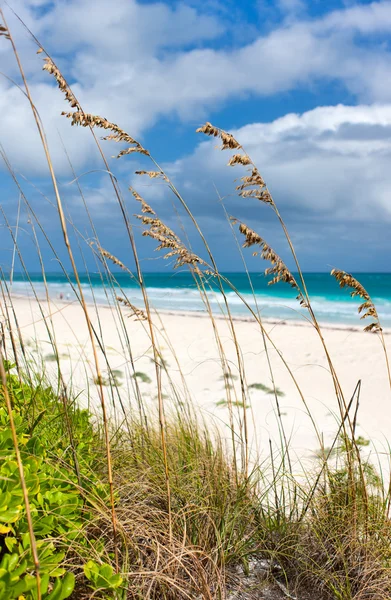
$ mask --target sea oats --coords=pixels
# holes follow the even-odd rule
[[[132,153],[140,153],[145,155],[149,155],[149,152],[145,149],[131,136],[116,124],[109,121],[106,118],[90,114],[80,110],[72,112],[62,112],[61,114],[72,120],[70,124],[83,127],[97,127],[102,129],[111,130],[113,133],[102,138],[103,140],[127,143],[132,146],[131,147],[120,152],[116,158]]]
[[[129,189],[136,200],[141,203],[141,207],[142,213],[146,213],[154,215],[156,214],[152,207],[146,203],[144,199],[138,194],[138,192],[131,187],[129,187]]]
[[[73,93],[70,89],[61,73],[54,63],[50,57],[44,57],[44,63],[43,70],[45,70],[50,74],[54,76],[57,82],[59,88],[65,95],[67,101],[72,108],[77,108],[80,112],[80,107]]]
[[[135,171],[135,174],[140,175],[147,175],[150,179],[162,177],[160,178],[167,180],[167,178],[163,172],[161,171],[152,171],[138,170],[140,171]]]
[[[73,93],[70,89],[65,79],[50,57],[45,57],[43,69],[55,77],[60,89],[65,95],[66,99],[72,108],[78,109],[72,112],[62,112],[61,114],[71,120],[71,126],[92,127],[96,127],[113,132],[102,139],[118,142],[123,142],[129,144],[131,148],[123,150],[116,156],[118,158],[131,153],[140,153],[149,156],[149,152],[140,145],[136,140],[117,125],[100,116],[86,113],[82,110]]]
[[[116,257],[112,254],[106,250],[99,246],[97,246],[98,249],[102,256],[109,260],[114,264],[118,266],[123,270],[127,270],[126,266]]]
[[[247,198],[249,197],[254,198],[266,203],[272,204],[273,202],[272,198],[268,190],[252,189],[254,190],[243,190],[239,195],[243,198]]]
[[[109,123],[111,129],[117,132],[104,137],[103,136],[102,140],[109,141],[113,141],[117,143],[120,142],[125,142],[131,144],[140,144],[128,134],[122,130],[115,124],[108,122],[105,118],[105,122]],[[102,126],[107,129],[106,123]]]
[[[241,178],[242,183],[235,188],[243,199],[250,197],[255,198],[274,207],[274,202],[270,193],[265,187],[265,183],[251,159],[247,154],[234,154],[228,162],[228,166],[243,165],[253,165],[252,171],[250,176],[245,176]],[[204,125],[196,130],[197,133],[203,133],[209,136],[218,137],[223,141],[221,149],[231,149],[242,148],[241,144],[230,134],[218,128],[208,122]],[[245,188],[255,188],[250,190]]]
[[[147,320],[147,316],[145,312],[141,309],[138,308],[134,305],[128,300],[122,297],[118,296],[116,298],[118,302],[131,309],[132,313],[128,316],[130,317],[135,316],[137,320]]]
[[[9,32],[7,28],[4,25],[0,24],[0,36],[4,36],[5,38],[9,40],[10,38]]]
[[[332,269],[331,274],[339,283],[341,288],[347,287],[353,289],[350,293],[351,297],[355,297],[358,296],[365,301],[358,307],[358,312],[361,316],[360,318],[362,319],[370,317],[374,319],[374,321],[365,327],[364,331],[382,332],[382,328],[381,328],[377,311],[373,302],[369,294],[359,281],[350,274],[344,271],[336,269]]]
[[[164,260],[175,256],[176,262],[173,268],[178,268],[185,265],[190,265],[197,274],[202,274],[198,265],[204,265],[206,264],[200,257],[188,250],[175,233],[157,217],[155,212],[144,202],[144,207],[148,207],[151,210],[144,210],[143,213],[148,212],[154,216],[151,217],[144,214],[135,216],[149,229],[144,230],[142,235],[153,239],[159,243],[155,251],[168,250],[164,256]]]
[[[252,162],[250,158],[246,155],[240,154],[234,154],[231,158],[228,163],[228,166],[233,166],[239,164],[246,166],[247,165],[252,164]]]
[[[149,151],[141,147],[137,146],[135,147],[131,147],[124,150],[120,151],[118,155],[112,157],[115,158],[120,158],[123,156],[133,153],[138,153],[143,154],[149,156]]]
[[[239,229],[240,233],[241,233],[245,236],[246,240],[243,245],[243,247],[250,247],[253,245],[261,245],[263,242],[262,238],[253,230],[247,226],[243,223],[240,223]]]
[[[251,187],[258,186],[262,188],[266,185],[262,177],[255,166],[254,168],[253,166],[252,171],[250,176],[245,176],[241,178],[242,184],[236,187],[237,191],[243,190],[246,188]]]
[[[159,250],[164,247],[175,248],[179,248],[180,244],[180,240],[176,234],[158,218],[153,219],[144,215],[135,215],[141,220],[144,225],[150,226],[150,229],[143,232],[143,235],[152,237],[158,241],[163,245],[157,249]]]
[[[196,133],[203,133],[209,136],[218,137],[220,134],[220,130],[212,125],[211,123],[207,122],[203,126],[197,129],[196,128]]]
[[[144,215],[143,217],[142,215],[142,221],[144,225],[148,225],[159,230],[163,230],[163,225],[159,218],[155,216],[156,217],[149,217]],[[166,235],[175,236],[174,232],[173,232],[168,228],[164,226],[164,232]]]
[[[221,130],[220,135],[220,137],[223,143],[221,148],[222,150],[227,149],[232,149],[241,148],[241,146],[237,140],[233,137],[233,135]]]
[[[197,133],[203,133],[206,135],[216,137],[220,137],[222,143],[221,150],[230,149],[234,149],[241,148],[241,146],[237,140],[230,134],[221,129],[214,127],[211,123],[207,122],[204,126],[201,127],[196,130]]]
[[[240,197],[245,198],[255,198],[265,203],[269,204],[274,205],[274,203],[270,193],[266,187],[266,185],[263,179],[256,168],[254,167],[250,176],[245,176],[241,178],[242,183],[235,187]]]
[[[294,277],[283,261],[266,242],[260,235],[243,223],[240,223],[239,230],[245,237],[245,241],[242,247],[250,247],[255,245],[259,246],[261,250],[260,253],[256,251],[252,254],[255,256],[260,255],[261,258],[271,263],[272,267],[265,269],[265,275],[272,275],[273,277],[268,283],[268,285],[272,285],[280,281],[287,283],[298,292],[297,300],[299,301],[301,306],[308,306],[299,287]]]

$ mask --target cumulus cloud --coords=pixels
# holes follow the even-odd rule
[[[391,104],[383,105],[372,105],[320,107],[302,114],[289,114],[270,123],[256,123],[247,125],[233,132],[257,165],[279,203],[300,220],[321,214],[325,218],[374,221],[385,220],[391,221],[391,173],[387,167],[391,158]],[[224,196],[232,194],[234,189],[233,179],[240,176],[239,167],[229,168],[224,165],[228,160],[228,154],[216,151],[214,142],[202,141],[191,156],[179,160],[168,167],[185,188],[192,189],[193,196],[197,192],[199,210],[205,195],[205,189],[213,181]],[[243,210],[245,202],[238,197],[229,197],[228,202],[238,210]],[[210,205],[205,202],[205,210]]]
[[[289,226],[296,246],[303,256],[305,269],[324,268],[335,263],[348,269],[369,268],[378,259],[378,268],[387,269],[386,249],[391,218],[391,173],[389,167],[391,159],[391,105],[372,105],[320,107],[302,114],[289,114],[270,123],[254,123],[233,131],[260,170]],[[228,212],[254,227],[281,250],[285,247],[278,225],[270,208],[253,199],[242,199],[235,194],[235,180],[246,173],[243,167],[228,167],[229,153],[216,150],[216,140],[201,141],[193,153],[166,166],[172,177],[212,241],[218,230],[218,253],[223,254],[224,244],[233,245],[215,189],[223,199]]]
[[[161,2],[143,4],[133,0],[117,0],[109,11],[103,0],[58,0],[40,7],[40,2],[18,2],[13,6],[57,60],[87,111],[103,115],[120,124],[134,136],[140,136],[161,117],[202,120],[212,108],[244,94],[267,96],[320,82],[337,81],[358,98],[368,102],[389,102],[391,91],[383,82],[391,77],[391,59],[382,37],[391,30],[391,3],[387,0],[331,12],[320,18],[292,17],[302,6],[302,2],[280,0],[289,10],[290,19],[275,25],[273,31],[259,32],[255,39],[229,48],[218,44],[221,34],[230,35],[230,25],[204,10],[202,3],[192,7],[180,2],[175,8]],[[70,124],[62,125],[59,115],[65,104],[48,76],[40,71],[39,60],[33,53],[33,45],[10,13],[9,18],[16,32],[21,53],[32,87],[32,91],[43,119],[60,173],[69,167],[56,137],[59,128],[73,159],[82,167],[94,162],[91,140],[80,132],[65,133]],[[1,140],[19,167],[44,172],[44,162],[31,129],[31,117],[24,96],[13,93],[8,82],[2,81],[2,122]],[[3,62],[12,76],[16,73],[14,60],[4,38],[0,50]],[[20,139],[24,139],[32,152],[20,152]]]

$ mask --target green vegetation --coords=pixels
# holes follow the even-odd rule
[[[143,372],[137,371],[133,374],[133,378],[138,379],[144,383],[150,384],[152,381],[150,377],[145,373]]]
[[[282,397],[286,394],[277,387],[275,388],[271,388],[261,383],[253,383],[248,386],[250,390],[251,389],[264,391],[267,394],[272,395],[270,394],[276,395],[280,397]]]
[[[244,406],[243,402],[238,401],[234,401],[228,402],[230,401],[224,398],[216,402],[216,406],[218,406],[225,407],[230,405],[234,407],[236,407],[243,408]],[[250,408],[250,405],[246,405],[246,409]]]
[[[75,574],[67,568],[66,553],[75,546],[84,547],[87,556],[90,549],[84,534],[85,523],[93,518],[92,507],[95,502],[107,502],[107,488],[94,473],[98,457],[95,446],[97,439],[87,412],[73,407],[67,402],[61,404],[52,389],[44,386],[42,382],[26,383],[12,372],[13,365],[7,364],[7,388],[13,407],[12,415],[23,466],[39,561],[40,589],[43,598],[61,600],[70,596],[75,586]],[[34,570],[26,511],[16,458],[9,415],[4,404],[4,394],[0,393],[0,597],[6,599],[37,598],[37,577],[31,574]],[[66,426],[67,420],[72,425],[72,452]],[[75,470],[75,460],[78,466]]]

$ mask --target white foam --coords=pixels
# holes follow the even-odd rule
[[[206,311],[205,306],[198,290],[189,288],[151,287],[147,288],[149,299],[152,306],[157,309],[177,311]],[[300,307],[297,301],[293,298],[258,293],[255,300],[253,295],[249,293],[241,293],[242,298],[254,310],[258,307],[264,317],[284,319],[296,319],[302,315],[306,315],[306,310]],[[359,324],[359,316],[356,309],[359,304],[349,300],[343,301],[322,296],[313,296],[311,300],[312,306],[319,320],[325,320],[338,323]],[[93,287],[93,294],[89,283],[82,283],[82,289],[88,303],[94,300],[100,304],[107,304],[107,295],[112,302],[114,292],[109,288],[105,289],[100,286]],[[70,283],[48,282],[49,295],[54,298],[74,299],[74,293]],[[228,291],[225,296],[233,314],[246,315],[248,311],[241,298],[234,291]],[[376,304],[381,319],[385,325],[391,325],[391,302],[382,298],[377,298]],[[224,309],[224,297],[220,292],[208,291],[207,295],[208,301],[214,310]],[[143,306],[143,299],[141,291],[135,287],[127,288],[123,287],[123,291],[131,302],[139,306]],[[11,288],[14,293],[26,295],[33,297],[33,291],[30,284],[26,282],[14,281]],[[34,290],[38,297],[44,299],[46,294],[43,282],[34,282]],[[121,294],[121,290],[117,289],[116,293]]]

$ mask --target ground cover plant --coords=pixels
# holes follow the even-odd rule
[[[34,351],[23,337],[9,285],[10,273],[2,270],[1,288],[0,493],[0,599],[120,598],[150,599],[291,597],[348,600],[391,598],[390,484],[386,474],[364,455],[366,441],[356,433],[360,387],[348,398],[344,392],[310,299],[300,265],[281,214],[256,165],[235,137],[207,122],[197,132],[216,139],[229,154],[228,166],[245,170],[235,190],[244,202],[255,202],[273,213],[281,226],[298,272],[293,274],[269,243],[237,216],[226,215],[235,237],[243,243],[243,258],[248,247],[265,263],[269,283],[291,286],[320,342],[333,384],[338,411],[333,444],[326,447],[298,384],[297,390],[319,441],[318,457],[297,476],[280,406],[284,392],[276,385],[271,360],[267,383],[247,379],[247,366],[238,341],[236,323],[230,311],[227,289],[242,301],[262,338],[268,360],[272,348],[295,382],[288,363],[276,349],[259,310],[254,309],[219,269],[204,234],[179,190],[149,152],[129,134],[105,118],[85,111],[56,64],[36,40],[39,57],[44,56],[43,69],[55,80],[69,107],[63,114],[73,126],[91,130],[119,206],[135,267],[133,271],[101,244],[88,206],[84,204],[94,239],[87,239],[65,210],[46,137],[4,14],[0,11],[2,43],[11,44],[19,67],[22,88],[39,132],[53,188],[59,224],[72,271],[69,275],[3,151],[2,157],[26,211],[45,283],[46,270],[39,243],[47,243],[73,290],[84,317],[92,359],[85,367],[88,408],[79,403],[79,389],[64,371],[64,355],[56,338],[48,286],[43,300],[31,286],[51,347],[40,355],[38,340]],[[172,269],[187,269],[193,276],[213,330],[220,358],[222,397],[213,400],[227,415],[229,435],[223,435],[217,421],[207,420],[195,409],[180,362],[162,325],[164,318],[152,311],[126,202],[96,132],[103,133],[105,143],[119,142],[118,159],[127,160],[138,154],[153,167],[136,170],[139,178],[164,185],[204,244],[202,257],[191,250],[179,219],[177,232],[163,222],[158,205],[150,205],[134,187],[129,193],[143,237],[152,239]],[[80,274],[85,271],[85,261],[80,268],[76,256],[88,254],[92,254],[109,299],[114,299],[118,338],[126,358],[122,369],[112,369],[97,306],[87,304]],[[274,397],[281,446],[253,459],[249,436],[252,406],[251,395],[257,393]],[[377,335],[389,370],[385,338],[374,302],[358,280],[340,270],[332,271],[338,283],[363,300],[358,313],[368,321],[367,333]],[[139,368],[125,322],[136,319],[148,334],[155,379]],[[221,293],[224,320],[234,341],[236,362],[229,361],[210,300],[210,290]],[[144,305],[135,307],[117,281],[118,269],[138,283]],[[3,211],[4,224],[27,280],[31,282],[15,233]],[[165,358],[162,339],[172,352],[181,387],[173,380],[171,360]]]

